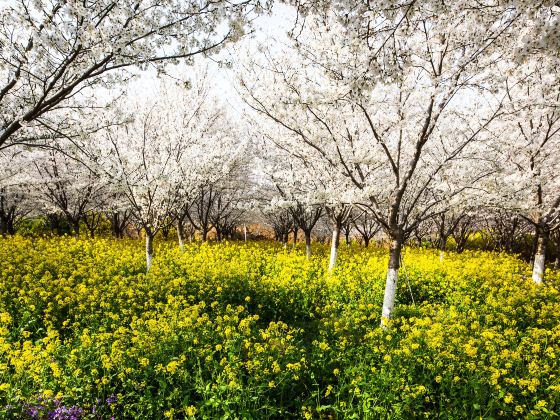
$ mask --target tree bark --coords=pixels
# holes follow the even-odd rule
[[[537,248],[541,233],[539,228],[538,227],[535,227],[535,238],[533,243],[532,246],[531,253],[532,257],[531,261],[532,267],[533,269],[535,261],[534,259],[537,253]]]
[[[293,237],[293,247],[294,249],[297,243],[298,235],[298,230],[299,230],[298,228],[294,228]]]
[[[537,284],[541,284],[544,278],[546,259],[546,248],[548,236],[548,232],[544,229],[540,228],[536,241],[536,245],[534,257],[532,277],[533,281]]]
[[[207,235],[208,233],[207,229],[203,228],[201,232],[201,238],[202,242],[206,242],[207,240]]]
[[[5,235],[8,233],[8,222],[2,218],[0,220],[0,235],[4,236]]]
[[[111,228],[112,236],[115,238],[119,238],[119,228],[118,217],[118,213],[114,212],[113,212],[110,219],[111,223]]]
[[[329,272],[333,272],[332,271],[336,265],[337,258],[340,239],[340,226],[336,225],[333,230],[332,236],[331,249],[329,267]]]
[[[443,215],[441,219],[441,224],[439,228],[439,236],[438,240],[439,250],[439,257],[441,263],[444,259],[447,242],[448,236],[446,235],[445,220],[445,215]]]
[[[400,258],[402,247],[402,236],[399,234],[395,235],[392,235],[388,266],[384,296],[381,318],[381,328],[387,328],[387,321],[393,316],[395,299],[397,289],[398,273],[400,266]]]
[[[311,240],[311,231],[304,231],[305,236],[306,252],[306,258],[309,259],[310,259],[312,255]]]
[[[468,236],[467,238],[467,236],[460,233],[459,235],[455,236],[454,237],[454,238],[456,242],[456,251],[457,253],[461,253],[464,252]]]
[[[112,236],[115,238],[120,239],[124,237],[124,231],[126,226],[127,218],[126,211],[122,218],[118,210],[112,213],[110,220],[111,222],[111,226]]]
[[[170,227],[168,226],[166,226],[161,228],[162,235],[164,240],[167,241],[169,238]]]
[[[557,232],[556,241],[556,254],[555,263],[554,265],[555,269],[560,269],[560,232]]]
[[[78,221],[72,220],[70,222],[70,226],[71,224],[74,234],[74,235],[77,239],[79,237],[80,229],[80,219],[76,220]]]
[[[184,230],[183,223],[181,220],[178,220],[177,225],[177,234],[178,238],[179,246],[181,253],[183,253],[185,248],[184,245],[184,239],[183,234]]]
[[[146,232],[146,262],[147,266],[146,271],[148,272],[150,269],[152,264],[153,256],[153,239],[154,235],[150,232]]]
[[[11,218],[8,222],[7,233],[10,235],[15,235],[16,230],[15,227],[15,223],[13,218]]]

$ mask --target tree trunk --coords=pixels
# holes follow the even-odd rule
[[[12,217],[8,220],[7,227],[7,233],[12,236],[15,235],[16,230],[15,227],[15,222],[13,217]]]
[[[126,225],[126,216],[121,217],[118,211],[114,211],[116,212],[113,212],[110,219],[111,223],[111,228],[112,236],[119,239],[124,237],[124,232]]]
[[[446,236],[445,238],[442,237],[441,241],[440,239],[440,247],[439,256],[440,262],[443,262],[445,254],[447,240]]]
[[[150,269],[152,264],[153,256],[153,237],[154,235],[150,232],[151,233],[146,232],[146,262],[147,266],[146,271],[148,272]]]
[[[299,230],[298,228],[294,228],[293,239],[293,248],[295,248],[297,243],[298,235],[298,230]]]
[[[548,235],[545,229],[539,229],[539,234],[536,240],[536,247],[534,257],[532,279],[537,284],[541,284],[544,278],[546,258],[546,248]]]
[[[536,256],[537,252],[538,243],[541,235],[540,231],[538,227],[536,227],[535,230],[535,238],[532,245],[531,254],[532,255],[531,262],[533,268],[535,262],[534,257]]]
[[[336,225],[333,230],[332,236],[331,249],[329,267],[329,272],[333,272],[332,271],[336,265],[336,262],[337,258],[340,239],[340,226]]]
[[[169,231],[170,231],[169,227],[165,227],[161,229],[162,235],[164,240],[167,241],[169,238]]]
[[[402,246],[402,235],[392,235],[386,282],[381,318],[381,328],[387,328],[387,321],[393,316],[395,299],[397,289],[398,275],[400,264],[400,258]]]
[[[556,241],[556,256],[555,263],[554,265],[555,269],[560,269],[560,232],[557,232]]]
[[[112,235],[114,238],[118,238],[120,237],[119,232],[119,225],[118,214],[117,212],[113,212],[113,214],[111,216],[111,227]]]
[[[72,220],[70,223],[74,232],[74,236],[77,238],[79,237],[80,229],[80,221],[79,219],[76,221]]]
[[[467,236],[462,233],[460,233],[455,237],[454,235],[454,238],[456,242],[456,252],[458,253],[462,253],[464,250],[466,245],[467,237]]]
[[[8,233],[8,221],[3,218],[1,218],[0,221],[0,235],[4,236],[5,235]]]
[[[202,242],[206,242],[207,241],[207,237],[208,231],[206,228],[203,228],[201,232],[201,238]]]
[[[448,236],[446,235],[445,222],[445,214],[443,214],[441,220],[441,225],[439,226],[438,239],[439,251],[439,256],[440,262],[443,262],[445,254],[446,247]]]
[[[307,259],[310,259],[312,255],[311,240],[311,231],[304,231],[305,237],[306,251],[306,255]]]
[[[180,220],[178,220],[177,225],[177,233],[179,245],[181,253],[185,252],[184,251],[184,242],[183,233],[184,231],[183,226],[183,222]]]
[[[370,239],[366,234],[364,237],[363,235],[364,245],[367,248],[369,245]]]

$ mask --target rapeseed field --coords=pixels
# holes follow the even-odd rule
[[[273,243],[189,244],[183,253],[171,242],[156,246],[154,264],[146,275],[142,243],[130,240],[55,238],[32,239],[17,236],[0,240],[0,418],[170,418],[231,419],[302,418],[306,419],[449,418],[553,418],[560,409],[560,275],[549,269],[546,286],[533,285],[528,264],[511,255],[474,251],[447,254],[442,262],[435,250],[406,248],[400,278],[396,316],[386,331],[379,328],[387,254],[384,248],[341,247],[339,266],[329,275],[327,249],[318,246],[315,257],[306,261],[303,249],[287,250]]]

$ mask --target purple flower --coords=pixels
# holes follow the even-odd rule
[[[106,399],[106,403],[109,405],[116,403],[118,400],[117,396],[113,394]]]
[[[27,405],[25,412],[27,416],[33,419],[39,419],[40,417],[41,412],[46,408],[43,404],[39,404],[34,406],[30,405]]]
[[[38,406],[29,406],[25,411],[26,415],[32,419],[37,419],[39,418],[39,414],[40,408],[39,410]]]
[[[61,406],[52,411],[47,414],[47,419],[52,420],[78,420],[83,416],[83,411],[80,407],[76,406],[67,407]]]

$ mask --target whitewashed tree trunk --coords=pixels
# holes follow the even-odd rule
[[[329,272],[333,272],[332,271],[336,265],[337,258],[340,239],[340,228],[339,226],[335,226],[333,230],[332,237],[330,257],[329,268]]]
[[[305,232],[305,237],[306,251],[306,255],[307,259],[310,259],[312,255],[311,240],[311,232]]]
[[[541,231],[537,238],[537,243],[534,258],[532,278],[536,284],[541,284],[544,278],[546,258],[546,248],[547,236],[545,232]]]
[[[447,241],[448,237],[446,236],[445,229],[445,223],[443,222],[444,223],[442,227],[441,228],[439,238],[439,256],[440,262],[443,262],[445,256],[445,252],[447,247]]]
[[[400,257],[402,245],[402,239],[398,237],[392,239],[390,250],[390,254],[387,273],[383,304],[381,318],[381,327],[386,329],[388,320],[393,316],[395,300],[397,288],[399,267],[400,267]]]
[[[184,252],[185,247],[184,246],[183,228],[183,224],[179,221],[177,224],[177,233],[179,245],[181,253]]]
[[[148,272],[150,269],[152,264],[153,256],[153,235],[151,234],[146,233],[146,261],[147,267],[146,271]]]

